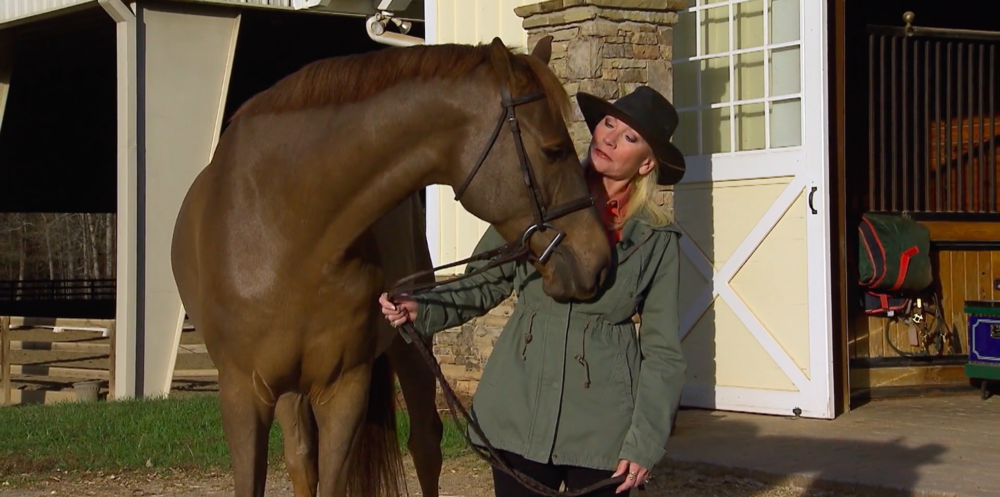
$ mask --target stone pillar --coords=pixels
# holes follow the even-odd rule
[[[678,21],[678,11],[687,7],[685,0],[548,0],[515,8],[515,13],[524,19],[522,25],[527,32],[529,50],[544,36],[553,35],[552,56],[550,66],[571,96],[580,91],[613,101],[642,85],[649,85],[673,102],[673,82],[672,65],[673,27]],[[591,135],[574,100],[575,115],[567,123],[579,156],[585,154]],[[672,207],[672,187],[662,188],[656,199],[658,203]]]
[[[560,79],[571,96],[580,90],[612,101],[642,85],[648,85],[673,101],[672,54],[672,28],[678,21],[677,11],[686,7],[684,0],[549,0],[516,8],[514,13],[523,18],[523,28],[527,31],[529,51],[544,36],[553,35],[551,68]],[[582,155],[590,141],[590,134],[577,107],[576,114],[568,124],[578,152]]]

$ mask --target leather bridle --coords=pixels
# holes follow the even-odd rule
[[[547,98],[545,92],[540,91],[517,97],[512,97],[506,81],[501,77],[501,104],[504,111],[497,123],[488,142],[464,181],[455,191],[455,201],[459,200],[475,177],[497,140],[504,123],[508,123],[513,139],[524,181],[530,193],[533,211],[533,222],[524,232],[517,242],[464,259],[410,275],[396,282],[388,293],[389,300],[394,301],[400,295],[406,293],[412,294],[478,275],[509,262],[526,259],[545,263],[559,244],[565,237],[565,233],[552,225],[551,221],[571,213],[595,205],[592,195],[551,208],[545,207],[524,147],[515,107]],[[478,423],[472,418],[461,404],[445,378],[436,359],[420,334],[408,322],[402,325],[402,331],[412,344],[416,346],[438,380],[451,413],[456,419],[463,418],[486,447],[480,447],[472,442],[466,431],[462,433],[470,448],[481,458],[494,467],[512,477],[528,489],[549,497],[578,497],[624,481],[625,475],[606,479],[584,488],[562,492],[554,490],[519,471],[510,467],[487,439]],[[407,284],[422,277],[431,276],[439,270],[482,260],[490,261],[477,270],[442,281],[419,284]],[[529,249],[529,240],[535,233],[553,230],[556,234],[539,256],[535,257]]]
[[[532,205],[533,223],[527,227],[517,243],[511,244],[464,259],[413,274],[396,282],[393,288],[394,294],[418,292],[477,275],[511,261],[525,259],[543,264],[548,260],[565,235],[563,231],[552,225],[551,221],[594,205],[595,201],[591,195],[551,208],[545,207],[524,146],[519,123],[515,110],[517,106],[546,99],[544,90],[513,98],[505,80],[501,84],[501,104],[504,112],[497,121],[489,140],[463,182],[455,190],[455,200],[459,201],[481,168],[497,140],[505,122],[509,124],[524,182],[529,192]],[[491,260],[488,264],[477,271],[440,282],[417,285],[402,286],[405,284],[435,273],[440,270],[482,260]],[[553,238],[539,256],[534,256],[529,249],[530,238],[536,233],[550,231],[556,232]]]

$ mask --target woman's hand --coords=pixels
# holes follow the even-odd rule
[[[416,320],[417,314],[418,303],[408,295],[402,294],[397,297],[398,303],[396,304],[389,301],[387,293],[383,293],[379,299],[382,309],[383,314],[393,327],[397,327],[401,326],[407,322],[412,322]]]
[[[627,473],[627,479],[616,489],[616,493],[626,492],[632,488],[645,484],[649,476],[649,470],[636,463],[633,463],[623,459],[619,463],[617,470],[612,477],[616,477]]]

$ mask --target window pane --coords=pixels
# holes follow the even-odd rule
[[[741,54],[735,56],[736,65],[734,73],[736,78],[736,95],[735,100],[744,100],[764,98],[764,52],[760,51],[747,53]]]
[[[762,46],[764,41],[764,31],[763,14],[764,0],[752,0],[734,5],[734,17],[735,23],[734,27],[735,43],[735,49],[747,49]]]
[[[765,110],[764,103],[755,103],[736,106],[736,117],[735,126],[737,134],[736,139],[738,150],[743,151],[764,149],[766,144],[765,129]]]
[[[723,5],[725,6],[712,8],[700,11],[700,19],[702,31],[703,43],[703,47],[702,54],[712,54],[726,52],[730,50],[729,45],[729,5]]]
[[[801,76],[800,67],[800,47],[796,46],[772,50],[770,54],[770,92],[771,96],[778,96],[792,94],[800,92],[801,88],[800,81]]]
[[[701,60],[701,85],[702,89],[701,102],[703,105],[730,101],[730,89],[729,56],[725,56]]]
[[[673,137],[672,141],[681,151],[685,156],[698,155],[698,138],[697,134],[698,130],[698,115],[697,111],[679,112],[679,121],[677,129]]]
[[[800,7],[800,0],[769,0],[770,43],[773,44],[796,41],[800,39],[800,31],[799,29],[800,17],[799,11]]]
[[[672,27],[672,56],[674,60],[685,58],[693,57],[697,55],[697,32],[696,28],[697,16],[696,12],[686,11],[678,13],[678,23]]]
[[[770,116],[771,136],[771,148],[777,148],[795,146],[801,145],[801,103],[799,99],[771,102]]]
[[[702,136],[703,154],[730,152],[731,148],[730,109],[727,107],[716,109],[706,109],[702,111]]]
[[[698,106],[697,83],[697,76],[698,68],[702,63],[698,61],[685,62],[677,63],[673,65],[673,94],[674,98],[673,102],[675,106],[680,108]]]

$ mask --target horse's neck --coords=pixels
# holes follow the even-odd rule
[[[317,156],[328,162],[330,174],[321,175],[326,185],[311,185],[311,190],[331,192],[323,202],[329,209],[322,246],[345,250],[393,207],[428,184],[454,184],[482,145],[479,130],[469,131],[494,117],[483,118],[482,112],[470,113],[462,102],[476,101],[474,94],[484,92],[468,83],[438,83],[434,85],[409,85],[391,90],[362,104],[349,106],[320,118],[317,128],[328,137],[317,141],[321,144]]]

